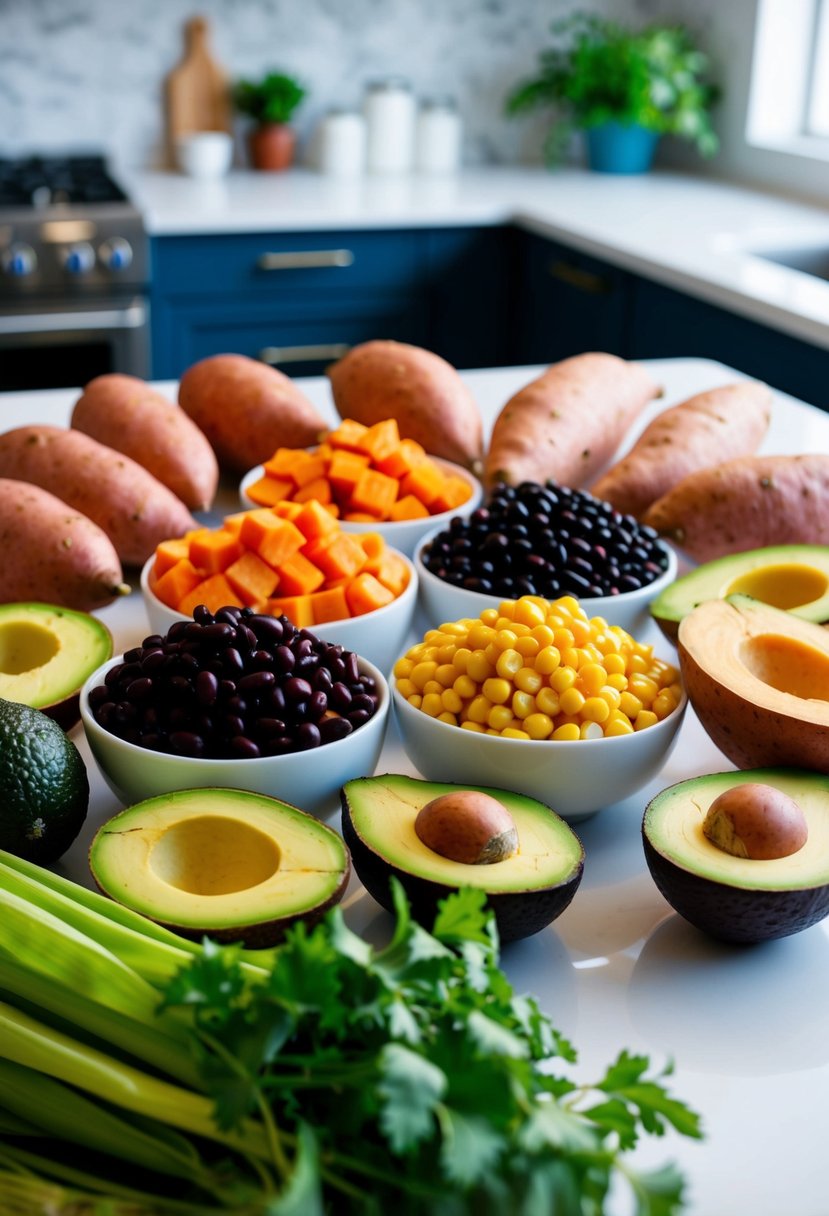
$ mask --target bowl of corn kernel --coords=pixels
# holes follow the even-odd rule
[[[677,667],[654,654],[653,647],[599,616],[590,617],[576,598],[568,596],[552,601],[528,595],[429,630],[395,662],[391,681],[394,712],[406,754],[426,780],[473,786],[486,785],[509,789],[543,801],[569,822],[581,820],[635,792],[655,776],[672,749],[687,703]]]

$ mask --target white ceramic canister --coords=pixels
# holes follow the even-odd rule
[[[322,121],[319,137],[318,163],[320,171],[324,174],[337,177],[356,177],[364,172],[366,157],[366,122],[362,115],[354,110],[332,106]]]
[[[462,122],[454,99],[446,97],[423,100],[418,111],[416,129],[415,164],[418,172],[426,174],[449,174],[457,171],[460,165],[461,153]]]
[[[399,78],[389,78],[370,83],[367,87],[364,108],[367,129],[366,166],[369,173],[405,173],[411,171],[414,161],[414,147],[416,112],[416,105],[409,83]]]

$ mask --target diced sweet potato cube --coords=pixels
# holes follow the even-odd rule
[[[471,490],[467,482],[462,477],[454,476],[444,476],[443,484],[438,494],[429,506],[432,514],[456,509],[468,500],[471,494]]]
[[[326,508],[327,504],[323,504],[318,500],[312,499],[304,504],[302,510],[298,513],[293,521],[306,539],[310,541],[322,536],[328,536],[338,531],[338,524],[336,520]]]
[[[310,596],[313,615],[313,625],[319,625],[329,621],[349,618],[350,613],[345,593],[345,584],[335,587],[327,588],[316,592]]]
[[[161,577],[151,582],[152,590],[159,600],[172,609],[177,610],[180,602],[204,579],[204,573],[196,569],[189,558],[182,558],[165,572]]]
[[[289,498],[293,495],[295,488],[294,482],[286,478],[281,478],[265,475],[247,487],[246,494],[252,501],[261,506],[273,506],[284,499]]]
[[[367,531],[355,534],[355,538],[364,550],[369,563],[377,558],[385,551],[386,547],[385,541],[383,537],[380,533],[372,531]]]
[[[327,461],[314,453],[302,453],[302,459],[298,459],[292,475],[299,490],[309,483],[325,476],[327,465]]]
[[[326,477],[319,477],[308,482],[301,488],[295,491],[294,498],[295,502],[305,503],[311,500],[315,500],[324,505],[332,501],[332,491],[330,483]]]
[[[222,525],[225,530],[233,533],[238,536],[241,531],[243,523],[249,512],[247,511],[236,512],[225,516]]]
[[[342,500],[347,500],[363,471],[369,467],[370,459],[368,455],[359,453],[344,449],[338,449],[333,452],[328,468],[327,475],[335,496]]]
[[[387,548],[385,552],[365,571],[373,574],[376,579],[396,597],[402,594],[408,584],[409,578],[409,571],[407,566],[397,554]]]
[[[179,602],[177,610],[184,615],[191,616],[196,607],[203,604],[212,613],[225,606],[244,607],[242,601],[233,591],[224,573],[217,573],[204,580]]]
[[[428,517],[430,513],[427,507],[416,497],[412,494],[408,494],[394,502],[389,517],[392,521],[402,521]]]
[[[377,516],[363,512],[347,512],[342,517],[344,522],[351,522],[376,524],[380,521]]]
[[[280,447],[271,458],[264,462],[263,467],[266,474],[278,478],[289,480],[293,483],[293,471],[297,464],[297,458],[308,455],[303,449],[295,449]]]
[[[311,597],[307,595],[297,595],[299,596],[271,598],[267,601],[268,613],[276,616],[285,615],[297,628],[310,628],[314,625]]]
[[[271,597],[277,588],[279,581],[278,573],[254,552],[247,550],[223,572],[232,589],[246,605],[253,606]]]
[[[278,516],[292,521],[295,520],[302,510],[303,504],[290,500],[285,500],[276,504],[273,509]]]
[[[281,517],[271,510],[262,508],[247,513],[247,517],[243,522],[240,534],[241,542],[255,552],[266,562],[277,569],[305,544],[305,538],[290,520]]]
[[[421,501],[428,509],[442,490],[445,476],[438,467],[430,461],[419,465],[406,474],[400,483],[400,498],[410,494]]]
[[[337,427],[326,436],[326,443],[333,448],[342,448],[353,451],[359,452],[362,439],[368,428],[364,425],[352,419],[343,419]]]
[[[361,475],[355,486],[348,503],[349,512],[363,512],[371,515],[380,520],[388,518],[392,506],[397,499],[399,486],[397,479],[372,469],[367,469]]]
[[[375,465],[396,450],[400,442],[400,435],[396,419],[390,418],[378,422],[369,427],[361,442],[361,447],[371,458]]]
[[[278,567],[279,583],[280,592],[285,596],[307,595],[321,587],[325,580],[324,572],[300,552],[296,552]]]
[[[356,539],[347,533],[339,532],[329,537],[320,538],[313,547],[306,545],[305,554],[324,574],[327,581],[335,581],[352,577],[362,570],[367,560],[365,551]]]
[[[218,528],[220,529],[201,529],[190,538],[189,555],[193,565],[210,575],[220,573],[238,557],[243,550],[238,536],[230,529]]]
[[[397,447],[380,460],[375,462],[377,469],[386,474],[400,479],[414,468],[428,459],[427,455],[423,447],[415,440],[407,438],[401,440]]]
[[[154,563],[152,568],[153,576],[157,579],[161,577],[181,560],[189,557],[189,540],[187,536],[163,541],[156,546]]]
[[[392,592],[385,587],[371,574],[364,572],[356,576],[348,585],[345,590],[346,599],[352,616],[359,616],[391,603],[395,597]]]

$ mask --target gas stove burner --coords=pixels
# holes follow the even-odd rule
[[[37,210],[58,205],[68,206],[104,204],[126,202],[126,196],[120,187],[109,175],[104,158],[98,155],[79,155],[75,156],[32,156],[16,158],[0,158],[0,208],[32,208]]]

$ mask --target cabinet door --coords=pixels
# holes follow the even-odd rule
[[[627,272],[554,241],[533,235],[525,235],[521,258],[522,273],[516,301],[520,327],[516,342],[516,363],[549,363],[587,351],[603,351],[623,356],[627,353],[626,316],[629,292],[629,277]]]
[[[631,358],[700,357],[713,359],[760,379],[778,389],[825,410],[829,408],[829,350],[817,347],[721,308],[644,279],[637,279],[635,284],[631,317]]]

